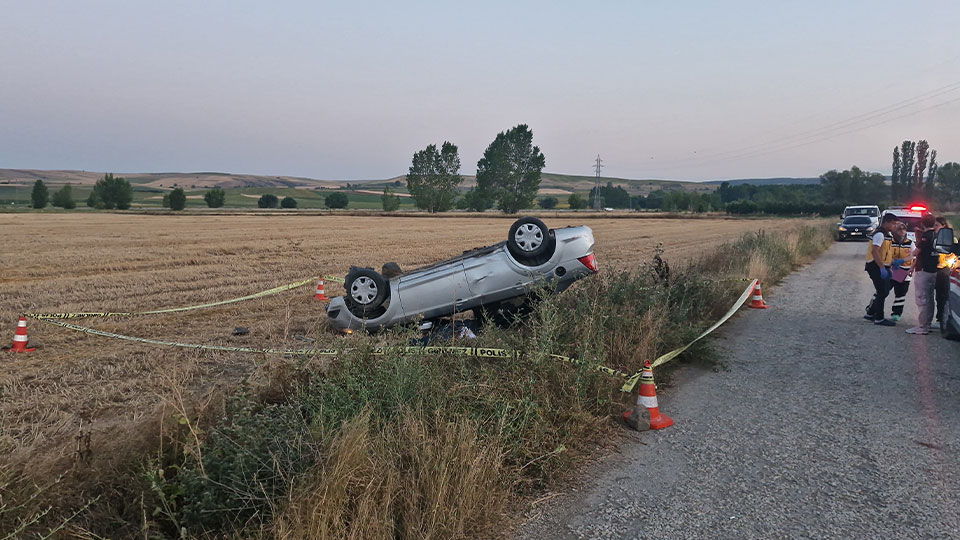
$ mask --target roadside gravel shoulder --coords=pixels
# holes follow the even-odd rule
[[[960,344],[935,336],[910,336],[903,331],[917,322],[913,291],[909,293],[904,320],[895,328],[876,327],[861,318],[872,289],[863,271],[863,244],[837,244],[817,261],[764,292],[774,309],[741,313],[719,333],[718,345],[730,368],[717,373],[691,366],[677,369],[674,385],[659,394],[661,408],[676,420],[674,428],[640,434],[638,442],[625,441],[619,452],[586,469],[582,484],[535,507],[517,533],[520,539],[551,538],[960,538]]]

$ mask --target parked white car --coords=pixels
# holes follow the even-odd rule
[[[879,226],[880,214],[879,206],[873,205],[862,205],[860,206],[847,206],[844,210],[841,217],[842,220],[852,216],[866,216],[870,218],[873,230]]]

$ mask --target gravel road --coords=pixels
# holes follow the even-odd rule
[[[519,538],[653,538],[676,539],[712,538],[960,539],[960,343],[946,341],[937,334],[916,337],[903,332],[917,322],[913,291],[909,293],[904,320],[895,328],[876,327],[861,318],[872,290],[863,268],[865,244],[837,244],[813,264],[763,292],[773,310],[746,310],[721,330],[717,340],[730,368],[716,373],[692,366],[679,369],[673,386],[659,393],[661,410],[675,418],[675,426],[659,432],[645,432],[621,446],[620,452],[587,469],[583,484],[537,505],[519,532]]]

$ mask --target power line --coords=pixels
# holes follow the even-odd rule
[[[804,141],[795,141],[784,144],[777,147],[753,151],[738,155],[723,157],[698,163],[682,165],[682,166],[695,167],[739,159],[752,158],[801,147],[831,139],[843,135],[853,133],[881,125],[960,101],[960,96],[952,99],[913,111],[890,118],[885,119],[869,124],[833,133],[828,133],[821,137]],[[678,167],[667,167],[669,168],[679,168]]]
[[[789,145],[810,139],[814,142],[825,139],[821,138],[832,131],[845,130],[832,136],[853,132],[847,128],[866,122],[880,118],[896,111],[905,109],[937,97],[943,96],[960,90],[960,82],[955,82],[888,105],[829,124],[816,129],[807,130],[788,136],[770,140],[734,149],[710,153],[705,157],[697,156],[672,165],[668,165],[645,168],[649,170],[664,170],[708,164],[728,159],[735,159],[743,157],[752,157],[759,152],[767,153],[763,147]],[[951,100],[889,119],[890,120],[898,119],[952,102]],[[853,130],[854,131],[882,124],[888,120],[877,123],[872,123]],[[776,148],[776,151],[787,148]]]

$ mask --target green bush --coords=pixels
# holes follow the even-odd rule
[[[400,205],[400,198],[390,186],[384,188],[383,193],[381,197],[382,207],[384,211],[390,212],[398,210]]]
[[[277,208],[279,204],[279,200],[277,196],[273,194],[264,194],[259,198],[257,203],[259,208]]]
[[[557,198],[551,196],[549,197],[545,197],[538,200],[538,205],[543,209],[555,209],[559,202]]]
[[[124,177],[116,177],[111,173],[107,173],[104,177],[97,181],[91,194],[87,201],[87,205],[95,208],[116,209],[129,209],[133,199],[133,193],[131,184]]]
[[[332,209],[337,209],[346,208],[349,202],[347,194],[340,192],[335,192],[326,196],[325,201],[325,206]]]
[[[580,209],[585,209],[588,205],[588,201],[580,195],[576,193],[572,193],[568,198],[568,204],[570,208],[575,210]]]
[[[208,191],[204,195],[204,200],[209,208],[219,208],[223,206],[225,202],[225,193],[223,189],[218,186]]]
[[[171,209],[177,211],[183,210],[185,208],[187,201],[186,195],[184,191],[181,187],[177,187],[170,192],[169,197],[169,204]]]
[[[60,207],[68,210],[76,208],[76,202],[73,198],[72,187],[68,182],[52,196],[52,205],[56,207]]]
[[[297,208],[297,200],[292,197],[288,196],[283,198],[280,204],[282,208],[289,209],[293,209]]]

